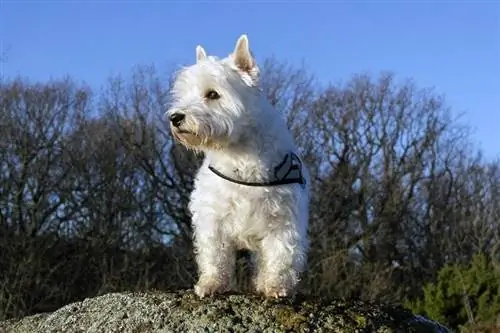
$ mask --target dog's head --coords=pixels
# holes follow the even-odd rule
[[[228,57],[221,59],[207,55],[204,49],[200,46],[196,46],[196,64],[184,68],[178,72],[172,87],[172,104],[166,114],[170,123],[170,128],[175,139],[189,148],[197,150],[218,149],[240,140],[245,128],[249,126],[252,121],[252,112],[258,108],[259,98],[259,69],[250,51],[247,35],[242,35],[237,41],[234,50]]]

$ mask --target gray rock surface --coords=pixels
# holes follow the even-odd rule
[[[22,319],[0,322],[0,332],[25,333],[38,333],[67,332],[71,333],[118,332],[124,333],[129,332],[264,332],[427,332],[449,332],[446,328],[430,320],[417,316],[402,308],[355,301],[339,301],[323,302],[319,300],[301,298],[281,300],[267,299],[252,295],[225,295],[212,298],[200,299],[190,291],[181,291],[169,293],[153,291],[145,293],[112,293],[67,305],[52,313],[34,315]]]

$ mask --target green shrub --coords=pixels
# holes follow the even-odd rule
[[[440,270],[436,282],[425,285],[423,298],[406,302],[406,306],[413,311],[427,316],[453,328],[459,328],[471,324],[470,319],[477,323],[489,323],[495,321],[500,311],[500,272],[497,265],[485,255],[474,255],[471,265],[446,265]]]

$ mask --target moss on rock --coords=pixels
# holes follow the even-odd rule
[[[268,299],[253,295],[232,294],[200,299],[190,291],[165,292],[153,291],[144,293],[113,293],[70,304],[52,313],[26,317],[22,319],[0,322],[0,331],[16,333],[97,332],[132,332],[136,333],[151,332],[290,332],[448,332],[448,330],[436,323],[414,315],[404,308],[357,301],[325,301],[300,297],[280,300]]]

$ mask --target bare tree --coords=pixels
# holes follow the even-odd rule
[[[360,296],[364,298],[398,300],[407,295],[420,292],[419,287],[423,281],[434,277],[442,264],[461,258],[470,258],[473,251],[464,251],[467,243],[459,234],[464,233],[470,236],[472,221],[461,222],[466,216],[461,208],[450,206],[451,201],[466,203],[454,192],[465,186],[470,186],[470,179],[464,183],[458,182],[457,177],[467,179],[472,170],[464,164],[483,170],[484,166],[479,158],[474,160],[466,127],[461,127],[451,116],[443,98],[427,90],[420,90],[410,81],[398,85],[392,74],[383,74],[376,81],[365,75],[355,76],[343,86],[329,86],[308,111],[310,122],[316,125],[312,128],[316,159],[319,168],[311,212],[311,232],[312,240],[310,277],[305,285],[314,293],[328,293],[339,296]],[[476,196],[474,200],[464,206],[471,208],[484,198]],[[486,224],[490,226],[494,224],[490,219]]]
[[[46,232],[57,230],[58,224],[57,211],[63,207],[63,190],[60,186],[68,175],[70,167],[61,163],[64,136],[68,133],[70,124],[87,111],[88,90],[77,86],[68,79],[44,84],[29,84],[21,79],[0,82],[0,99],[1,119],[0,130],[2,141],[0,152],[0,235],[1,270],[3,277],[0,283],[0,302],[8,315],[13,307],[21,307],[15,311],[23,313],[37,307],[42,297],[49,297],[57,291],[45,287],[48,280],[52,279],[55,271],[59,268],[58,263],[51,266],[39,259],[57,240]],[[20,304],[17,295],[24,293],[32,284],[39,284],[39,289],[27,295]]]

